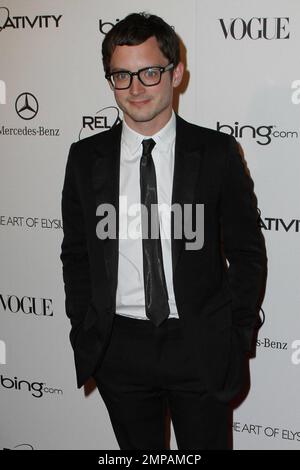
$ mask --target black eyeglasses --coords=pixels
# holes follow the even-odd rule
[[[137,76],[139,80],[143,85],[148,87],[156,85],[160,83],[162,74],[163,73],[170,70],[174,67],[173,62],[164,67],[154,66],[141,69],[136,72],[132,72],[123,70],[105,74],[105,78],[110,81],[114,89],[121,90],[130,88],[131,84],[132,84],[133,76]]]

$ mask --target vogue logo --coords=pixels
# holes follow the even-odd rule
[[[34,17],[30,18],[27,16],[10,16],[9,8],[5,7],[0,7],[0,31],[1,31],[7,28],[20,29],[39,29],[48,28],[52,23],[57,28],[59,27],[59,23],[62,15],[54,16],[56,15],[37,15]]]
[[[235,40],[240,40],[246,37],[252,40],[264,39],[268,40],[285,39],[290,39],[290,34],[288,30],[289,22],[289,17],[276,17],[272,18],[262,17],[253,17],[248,20],[239,17],[235,18],[231,18],[228,20],[220,18],[218,19],[220,23],[225,39],[231,38]]]
[[[7,295],[6,298],[0,293],[0,304],[5,312],[8,311],[12,313],[16,313],[33,314],[37,316],[53,316],[52,299],[38,298],[25,296],[19,299],[16,295]]]

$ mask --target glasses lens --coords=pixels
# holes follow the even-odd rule
[[[113,84],[114,87],[119,89],[128,88],[130,84],[130,75],[129,73],[124,71],[125,72],[119,71],[121,72],[115,72],[111,74],[111,80]]]
[[[161,75],[160,68],[156,67],[152,67],[143,70],[139,72],[139,77],[143,84],[147,86],[148,85],[149,86],[154,85],[159,83]]]

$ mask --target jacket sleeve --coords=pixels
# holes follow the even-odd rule
[[[91,298],[91,285],[89,263],[85,230],[85,222],[78,189],[78,169],[76,173],[77,144],[73,143],[70,148],[66,166],[65,176],[62,193],[62,206],[63,238],[60,258],[62,262],[63,277],[65,292],[65,305],[66,313],[70,320],[73,327],[78,326],[83,320]]]
[[[251,351],[253,330],[257,322],[257,313],[260,295],[266,272],[266,258],[265,245],[259,224],[259,217],[256,198],[253,191],[253,183],[239,153],[237,142],[233,137],[229,137],[228,142],[227,162],[223,181],[221,199],[221,224],[224,253],[229,264],[228,271],[228,277],[232,300],[233,326],[237,331],[245,351]]]

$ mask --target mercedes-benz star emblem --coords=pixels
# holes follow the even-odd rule
[[[31,120],[37,115],[39,107],[38,102],[34,95],[28,92],[24,92],[18,96],[16,100],[15,107],[17,113],[19,117],[25,120]]]

